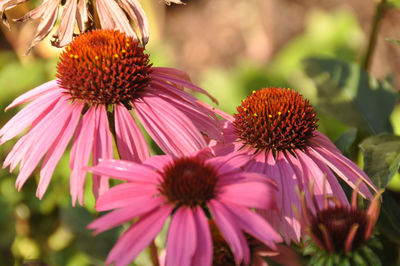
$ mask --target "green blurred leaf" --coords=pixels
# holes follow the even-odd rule
[[[343,133],[335,142],[336,147],[338,147],[341,152],[345,154],[348,153],[351,146],[354,142],[357,136],[357,129],[355,128],[350,128],[350,129]]]
[[[376,186],[380,188],[385,188],[394,176],[398,170],[400,165],[400,137],[388,134],[383,134],[376,136],[370,137],[364,140],[360,145],[364,155],[364,171],[369,175]]]
[[[344,62],[336,59],[326,58],[310,58],[304,61],[305,69],[306,74],[313,80],[318,90],[317,101],[317,108],[322,111],[334,117],[340,121],[350,126],[358,128],[364,135],[369,135],[393,131],[389,120],[389,117],[395,105],[397,97],[389,83],[384,81],[380,82],[370,76],[356,64]]]
[[[388,239],[400,246],[400,206],[387,191],[382,195],[382,202],[380,215],[376,226],[381,234],[382,234]]]

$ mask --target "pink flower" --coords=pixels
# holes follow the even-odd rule
[[[233,153],[245,154],[253,159],[245,167],[246,171],[262,173],[276,181],[280,190],[276,193],[279,215],[271,211],[262,212],[265,216],[279,232],[283,234],[287,244],[292,240],[299,241],[301,232],[300,223],[294,213],[293,205],[300,209],[300,201],[295,189],[305,190],[307,199],[313,194],[319,203],[323,203],[323,185],[325,181],[328,195],[335,195],[344,205],[349,203],[338,181],[336,175],[354,189],[358,181],[362,180],[359,193],[364,197],[372,200],[372,195],[367,186],[376,191],[375,186],[362,170],[350,160],[343,156],[340,152],[328,138],[317,130],[316,115],[311,105],[299,94],[289,89],[273,88],[265,88],[258,91],[254,91],[241,104],[237,109],[238,113],[232,117],[222,112],[216,111],[226,119],[224,123],[224,142],[211,141],[210,144],[217,155]],[[314,179],[314,188],[312,193],[308,190],[309,184]]]
[[[203,159],[199,156],[191,157],[184,157],[173,160],[169,155],[152,157],[142,165],[132,162],[112,160],[101,160],[99,164],[91,169],[94,174],[101,175],[108,175],[130,182],[115,186],[98,198],[96,209],[100,211],[114,210],[91,223],[88,227],[98,233],[102,232],[126,222],[136,220],[120,238],[109,254],[105,264],[125,265],[129,263],[153,240],[163,227],[168,217],[172,216],[166,241],[166,265],[211,265],[213,254],[212,239],[208,219],[213,219],[232,251],[236,264],[250,263],[250,253],[243,230],[270,247],[275,248],[275,242],[281,241],[280,237],[265,220],[248,208],[261,208],[266,209],[275,207],[275,201],[272,196],[275,185],[271,180],[258,174],[243,172],[240,167],[247,161],[243,156],[225,157],[218,157]]]
[[[190,154],[206,146],[202,133],[218,138],[220,133],[219,124],[212,113],[197,103],[197,99],[183,91],[183,87],[209,95],[205,91],[189,82],[186,73],[170,68],[160,68],[152,67],[146,54],[137,41],[121,32],[109,30],[99,30],[81,35],[74,40],[61,55],[58,65],[57,79],[46,83],[24,94],[13,101],[6,109],[25,103],[30,102],[0,130],[0,144],[13,138],[30,125],[30,129],[17,143],[7,157],[3,167],[10,166],[11,172],[21,162],[16,185],[19,191],[43,157],[37,196],[42,199],[57,163],[64,152],[70,140],[74,136],[71,153],[70,164],[71,170],[70,187],[73,204],[78,200],[82,205],[86,171],[82,168],[88,165],[92,153],[92,163],[96,164],[99,158],[113,158],[113,144],[111,132],[115,132],[116,141],[121,159],[140,162],[148,158],[149,152],[145,139],[135,120],[139,120],[150,135],[164,152],[179,156]],[[95,174],[94,179],[94,196],[108,189],[108,180]]]
[[[36,8],[32,10],[16,21],[24,22],[31,19],[40,21],[37,28],[34,38],[28,51],[38,44],[44,38],[48,35],[53,28],[58,18],[58,12],[61,4],[63,9],[58,29],[54,37],[53,45],[57,47],[63,47],[67,45],[72,41],[76,22],[81,34],[89,29],[116,29],[124,32],[130,36],[136,39],[140,38],[143,46],[148,42],[149,36],[149,28],[147,18],[138,0],[95,0],[91,1],[85,0],[67,0],[64,5],[58,0],[45,0]],[[3,21],[8,25],[7,19],[5,11],[27,1],[28,0],[0,0],[0,13],[3,17]],[[171,1],[174,3],[182,3],[179,1]],[[136,25],[132,26],[130,21]],[[94,20],[98,17],[98,21]]]

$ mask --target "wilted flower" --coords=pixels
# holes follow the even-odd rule
[[[204,266],[211,265],[213,258],[213,244],[208,219],[213,219],[221,234],[228,244],[236,264],[250,263],[250,252],[243,231],[252,236],[271,248],[275,249],[275,242],[281,241],[280,237],[264,219],[249,208],[271,208],[275,207],[273,192],[276,188],[272,180],[258,174],[243,172],[240,168],[246,160],[239,155],[230,158],[218,157],[205,159],[199,156],[185,157],[173,160],[169,155],[151,157],[143,165],[131,162],[112,160],[101,160],[98,165],[91,168],[92,173],[99,175],[108,175],[128,182],[114,187],[99,197],[95,207],[99,211],[114,210],[88,225],[90,229],[94,229],[95,233],[99,233],[129,221],[135,221],[117,242],[109,254],[106,264],[124,265],[128,264],[153,240],[163,227],[168,217],[171,217],[166,243],[166,265],[195,265]]]
[[[40,22],[35,33],[34,38],[28,51],[40,42],[43,38],[47,36],[53,28],[57,20],[60,6],[63,7],[60,23],[56,33],[52,42],[55,47],[63,47],[68,45],[72,40],[76,23],[81,34],[89,29],[117,29],[136,39],[140,39],[143,46],[148,42],[149,36],[149,28],[147,18],[138,0],[95,0],[91,1],[85,0],[70,0],[66,1],[54,0],[44,0],[38,7],[27,13],[16,21],[23,22],[30,20],[39,20]],[[6,16],[5,11],[28,0],[0,0],[0,13],[6,25],[8,25],[8,19]],[[172,1],[174,3],[182,3],[179,1]],[[135,22],[133,27],[130,21]],[[171,1],[167,1],[168,5]]]
[[[183,87],[207,94],[206,92],[189,82],[186,74],[176,69],[152,67],[146,54],[137,41],[118,31],[108,30],[98,30],[78,36],[61,55],[58,65],[57,79],[44,84],[24,94],[13,101],[6,109],[28,102],[31,102],[7,123],[0,131],[0,144],[13,138],[31,124],[30,129],[17,143],[7,157],[3,167],[10,165],[11,172],[21,161],[19,174],[16,183],[17,189],[21,188],[43,157],[37,196],[41,198],[46,190],[56,165],[64,152],[71,138],[75,135],[72,146],[70,164],[72,170],[70,187],[73,203],[78,199],[82,205],[86,171],[82,168],[87,166],[92,153],[92,163],[96,164],[99,158],[113,158],[113,143],[111,133],[115,131],[116,141],[121,159],[142,161],[148,158],[149,152],[144,136],[132,116],[133,113],[164,152],[179,156],[190,154],[206,146],[202,132],[212,137],[218,137],[220,133],[218,122],[212,113],[197,103],[197,99],[184,91]],[[94,190],[95,196],[108,188],[108,180],[94,176]]]
[[[309,254],[314,255],[310,262],[311,265],[320,264],[325,264],[330,261],[337,265],[351,265],[360,264],[360,258],[366,257],[368,261],[375,254],[366,245],[370,238],[379,215],[380,207],[380,193],[377,193],[366,211],[358,208],[357,199],[358,188],[353,190],[351,206],[344,205],[334,196],[330,196],[324,195],[324,207],[321,209],[314,195],[311,202],[307,202],[303,191],[301,194],[301,202],[302,210],[300,220],[305,231],[311,239],[312,243],[307,243],[312,246],[307,248]],[[345,264],[346,260],[349,263]]]
[[[360,194],[372,200],[372,195],[367,185],[376,190],[372,182],[361,169],[350,160],[343,156],[340,152],[328,138],[317,130],[317,123],[316,114],[311,105],[300,94],[289,89],[275,88],[266,88],[252,92],[241,104],[237,109],[238,113],[232,117],[219,111],[221,115],[227,119],[224,123],[224,130],[225,142],[219,144],[212,140],[210,144],[217,155],[233,153],[246,154],[253,159],[245,166],[245,170],[264,174],[277,182],[279,190],[276,194],[279,213],[268,211],[263,215],[285,236],[286,243],[292,240],[299,241],[301,231],[300,224],[293,211],[293,205],[300,209],[300,202],[294,187],[306,190],[306,197],[310,197],[311,193],[308,189],[310,181],[314,179],[314,192],[318,202],[322,203],[323,183],[326,177],[326,189],[328,194],[334,194],[344,204],[348,204],[347,199],[337,179],[336,174],[354,189],[359,179],[363,181],[360,185]]]

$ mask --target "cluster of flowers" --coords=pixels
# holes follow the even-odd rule
[[[99,233],[133,220],[129,228],[120,238],[108,255],[107,264],[127,265],[153,241],[170,217],[164,264],[169,265],[261,265],[265,263],[260,256],[277,254],[286,249],[277,247],[278,242],[299,242],[306,232],[312,232],[312,236],[323,249],[334,250],[332,237],[341,236],[346,244],[346,251],[351,250],[352,243],[365,241],[369,237],[379,210],[377,196],[367,214],[358,210],[355,201],[350,205],[337,177],[341,179],[366,199],[374,199],[370,189],[377,191],[371,181],[359,167],[342,155],[330,140],[317,130],[316,114],[309,102],[293,90],[281,88],[264,88],[253,92],[237,107],[237,113],[231,116],[200,101],[190,94],[185,89],[204,94],[216,101],[211,95],[191,82],[187,74],[177,69],[152,66],[145,51],[148,35],[147,20],[136,0],[119,1],[126,13],[132,16],[141,30],[141,41],[131,28],[127,30],[119,15],[105,16],[106,12],[121,12],[113,1],[90,1],[97,11],[102,27],[111,29],[86,30],[83,26],[88,18],[83,0],[66,2],[62,17],[74,21],[75,17],[63,15],[68,12],[75,14],[82,34],[72,40],[71,21],[61,22],[57,39],[60,46],[72,41],[61,54],[57,69],[57,79],[46,83],[18,97],[6,109],[29,103],[0,130],[0,144],[15,137],[29,127],[28,131],[15,145],[5,160],[3,168],[9,166],[11,171],[20,163],[16,186],[19,191],[41,161],[40,178],[37,191],[39,199],[44,196],[55,168],[73,137],[70,158],[70,191],[73,205],[84,202],[84,190],[87,171],[92,172],[96,210],[110,212],[91,223],[88,227]],[[139,123],[166,155],[151,156]],[[345,236],[339,234],[335,225],[325,225],[338,217],[343,220],[348,213],[355,213],[358,218],[340,227]],[[24,18],[35,17],[49,9],[57,9],[51,1],[46,1],[46,6],[27,14]],[[52,11],[41,21],[49,27],[56,11]],[[109,177],[125,181],[109,189]],[[1,11],[23,1],[10,1],[0,7]],[[50,31],[42,27],[37,41]],[[339,215],[321,215],[320,211]],[[368,224],[362,221],[368,216]]]

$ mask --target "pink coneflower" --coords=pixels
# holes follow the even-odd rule
[[[302,226],[311,240],[307,242],[309,252],[313,257],[309,264],[326,264],[327,261],[340,261],[340,264],[347,265],[369,265],[368,261],[374,263],[379,259],[370,248],[365,248],[370,240],[376,222],[379,216],[380,206],[380,197],[381,193],[377,193],[371,202],[367,210],[359,209],[357,201],[357,194],[358,188],[353,190],[351,206],[344,205],[334,196],[330,196],[324,195],[324,207],[319,206],[313,195],[311,203],[306,200],[303,191],[301,195],[302,214],[298,213]],[[366,263],[360,263],[363,259]]]
[[[264,214],[269,219],[276,229],[284,235],[286,242],[292,240],[299,241],[301,231],[300,224],[293,211],[293,206],[300,208],[300,202],[295,189],[296,187],[307,190],[309,182],[314,179],[314,192],[318,201],[322,202],[323,183],[326,178],[326,184],[327,193],[336,195],[343,204],[348,204],[346,197],[337,179],[336,174],[354,189],[358,180],[364,181],[360,185],[360,195],[371,199],[372,195],[367,185],[376,190],[375,186],[361,169],[350,160],[343,156],[340,152],[328,138],[317,130],[317,121],[315,112],[310,104],[300,94],[289,89],[275,88],[265,88],[254,92],[241,103],[237,109],[238,113],[232,117],[222,113],[227,120],[224,126],[225,143],[210,143],[217,154],[235,153],[246,154],[253,159],[246,165],[245,170],[263,173],[272,178],[277,182],[279,190],[276,195],[279,213],[279,217],[274,213],[268,211]],[[306,196],[309,197],[311,193],[306,190]]]
[[[133,38],[140,38],[143,46],[148,42],[149,34],[149,28],[147,18],[138,0],[95,0],[91,1],[85,0],[70,0],[66,1],[54,0],[44,0],[38,7],[32,10],[16,21],[24,22],[31,19],[40,21],[35,34],[34,38],[28,51],[48,35],[53,28],[58,18],[58,12],[61,4],[63,9],[59,26],[52,42],[55,47],[64,47],[72,41],[75,25],[77,23],[80,33],[86,32],[88,25],[90,29],[96,28],[121,30]],[[0,12],[4,22],[8,25],[5,11],[29,0],[0,0]],[[174,3],[180,4],[180,1],[171,1]],[[130,21],[135,22],[133,27]]]
[[[243,231],[259,240],[270,247],[275,249],[275,242],[281,241],[280,237],[262,217],[252,211],[249,207],[266,209],[275,207],[275,201],[272,196],[275,185],[273,181],[259,174],[243,172],[240,168],[246,160],[239,155],[230,158],[222,157],[203,159],[199,156],[185,157],[173,160],[169,155],[151,157],[142,165],[132,162],[112,160],[101,160],[99,164],[92,168],[93,173],[99,175],[107,175],[130,182],[115,186],[98,198],[95,209],[102,211],[117,209],[107,214],[90,224],[89,228],[99,233],[129,221],[136,220],[120,238],[109,254],[105,264],[125,265],[129,263],[153,240],[163,227],[168,217],[171,217],[166,243],[166,265],[199,265],[204,266],[211,265],[213,258],[213,246],[208,219],[213,219],[232,251],[236,264],[243,262],[247,265],[250,260],[250,252]]]
[[[0,144],[14,137],[31,124],[30,130],[17,143],[7,157],[3,167],[10,165],[11,172],[20,161],[20,171],[15,185],[19,190],[43,157],[37,196],[41,199],[46,190],[55,167],[73,135],[75,135],[72,146],[70,164],[72,170],[70,187],[73,203],[78,199],[82,205],[86,171],[82,168],[88,165],[91,153],[93,165],[101,158],[113,158],[113,144],[111,132],[115,133],[116,141],[121,159],[140,161],[147,159],[149,151],[142,133],[132,115],[141,122],[143,126],[164,152],[179,156],[190,154],[206,146],[202,132],[211,137],[216,137],[220,134],[218,123],[213,114],[198,104],[196,98],[183,91],[183,87],[203,93],[208,93],[189,82],[185,73],[171,68],[162,68],[152,67],[146,54],[137,41],[118,31],[106,30],[98,30],[78,36],[61,55],[58,65],[57,79],[44,84],[24,94],[13,101],[6,109],[28,102],[31,102],[6,124],[0,131]],[[108,183],[106,179],[94,176],[95,195],[107,189]],[[111,128],[108,121],[112,122]]]

